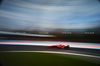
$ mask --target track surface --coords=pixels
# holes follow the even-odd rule
[[[66,52],[79,53],[84,54],[95,55],[100,56],[100,50],[94,49],[89,49],[75,48],[70,48],[70,50],[61,49],[55,48],[49,48],[46,46],[35,46],[31,45],[33,46],[29,45],[31,46],[25,45],[5,45],[1,44],[0,47],[0,51],[53,51]]]

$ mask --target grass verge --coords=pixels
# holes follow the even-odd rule
[[[0,62],[1,66],[99,66],[98,63],[93,63],[96,62],[92,60],[94,62],[89,61],[91,60],[88,61],[87,60],[89,59],[82,59],[85,57],[81,58],[79,57],[81,56],[69,55],[58,54],[46,53],[32,52],[4,52],[0,53]]]

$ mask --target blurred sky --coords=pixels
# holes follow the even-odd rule
[[[53,29],[55,28],[72,29],[85,29],[93,27],[100,25],[100,2],[99,4],[98,0],[3,0],[3,2],[1,6],[0,7],[0,27],[1,29],[5,29],[22,30],[20,29],[25,30],[43,29],[49,28]]]

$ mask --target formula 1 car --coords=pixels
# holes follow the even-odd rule
[[[70,49],[70,47],[71,46],[67,45],[68,46],[60,44],[58,45],[49,46],[49,48],[55,48],[66,49]]]

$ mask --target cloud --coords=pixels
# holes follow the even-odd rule
[[[54,0],[50,1],[50,3],[44,0],[23,0],[25,1],[21,0],[10,0],[8,1],[6,0],[5,4],[1,10],[0,11],[0,19],[5,18],[3,19],[7,19],[10,23],[10,21],[13,22],[18,22],[15,24],[20,25],[19,28],[23,27],[22,26],[26,28],[26,27],[31,26],[33,26],[30,28],[33,28],[38,25],[40,27],[45,28],[49,27],[47,28],[53,28],[51,27],[58,24],[56,23],[58,23],[63,26],[65,25],[64,29],[65,28],[85,28],[90,27],[92,26],[88,26],[90,25],[85,22],[91,21],[96,19],[90,16],[93,16],[98,19],[99,19],[98,16],[94,16],[97,14],[100,14],[100,10],[98,9],[99,7],[97,2],[93,0],[66,0],[67,1],[63,0]],[[7,21],[3,20],[1,20],[5,22]],[[11,22],[10,24],[12,25]],[[82,23],[83,22],[85,23]],[[76,26],[77,25],[79,26]]]

